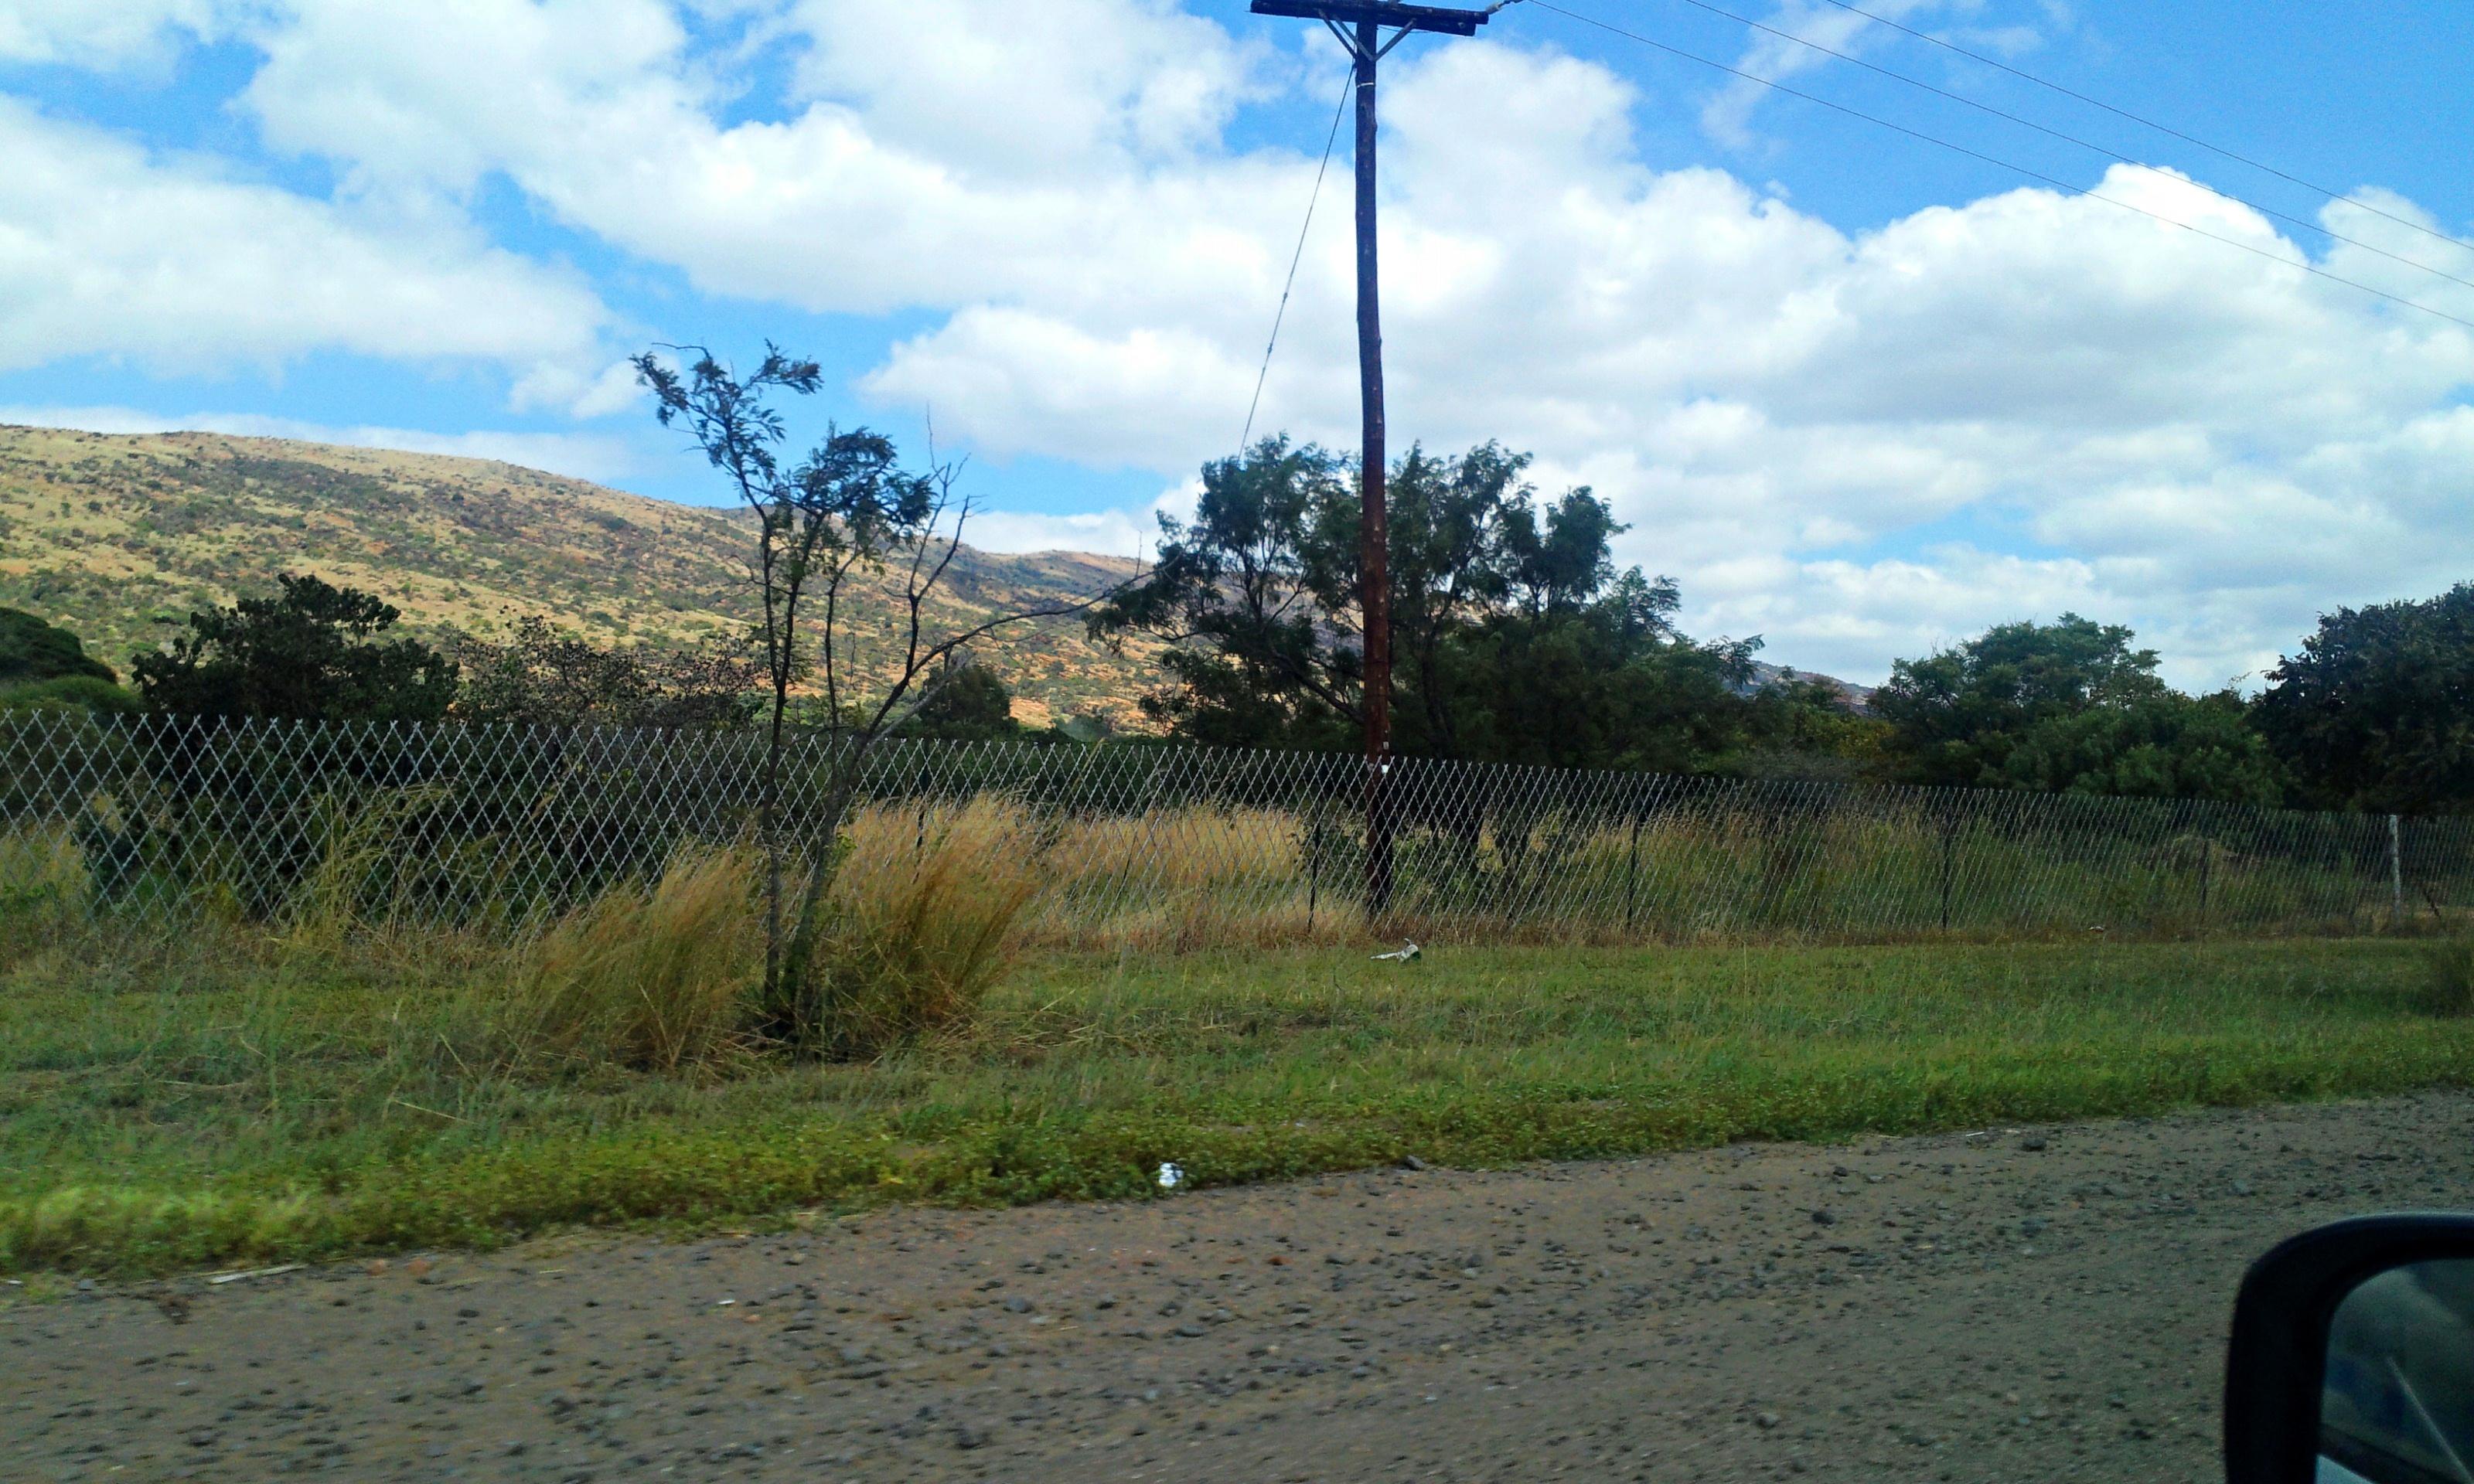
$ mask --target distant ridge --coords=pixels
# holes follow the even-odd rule
[[[497,461],[202,433],[125,436],[0,424],[0,602],[69,627],[114,667],[163,642],[166,620],[272,586],[279,572],[307,571],[383,594],[420,634],[498,631],[515,617],[536,613],[599,641],[681,642],[746,627],[755,617],[744,564],[750,542],[743,513],[653,499]],[[974,651],[1016,692],[1016,715],[1033,727],[1084,714],[1141,730],[1140,696],[1160,682],[1152,646],[1132,642],[1122,656],[1090,641],[1079,617],[1010,626]],[[1129,559],[1066,552],[1007,556],[964,548],[933,614],[948,634],[1007,610],[1084,596],[1117,584],[1137,569]],[[1797,671],[1834,685],[1858,707],[1870,703],[1870,688]],[[888,642],[894,609],[888,601],[868,615]],[[1775,682],[1784,670],[1758,663],[1756,683]]]
[[[501,629],[511,616],[537,613],[600,641],[677,642],[748,626],[754,614],[745,568],[750,530],[742,514],[652,499],[499,462],[202,433],[123,436],[0,425],[0,606],[21,607],[80,633],[106,661],[125,669],[130,655],[158,646],[168,631],[157,621],[270,586],[279,571],[306,571],[382,593],[419,632]],[[1154,673],[1140,652],[1119,657],[1089,641],[1077,617],[1009,627],[977,652],[1018,694],[1017,714],[1033,726],[1087,712],[1138,725],[1137,702]],[[1128,559],[1066,553],[1009,556],[964,549],[933,615],[952,633],[1000,611],[1102,591],[1135,569]],[[893,609],[887,602],[869,615],[889,641]]]

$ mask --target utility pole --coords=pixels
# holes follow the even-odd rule
[[[1379,61],[1410,36],[1420,32],[1470,37],[1505,4],[1473,11],[1370,0],[1252,0],[1252,13],[1322,21],[1355,60],[1355,163],[1359,347],[1362,395],[1360,592],[1363,633],[1367,839],[1366,909],[1370,922],[1387,913],[1394,885],[1393,850],[1395,826],[1385,793],[1391,763],[1392,645],[1388,562],[1387,452],[1379,284],[1377,170],[1377,85]]]

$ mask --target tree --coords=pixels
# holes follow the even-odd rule
[[[453,647],[464,679],[455,712],[472,720],[554,726],[594,725],[672,730],[728,730],[747,725],[755,715],[755,693],[764,677],[747,636],[726,636],[685,650],[656,650],[643,646],[602,649],[582,638],[560,633],[540,615],[525,615],[503,641],[461,635]]]
[[[2002,766],[2001,782],[2010,787],[2043,792],[2162,799],[2201,799],[2271,807],[2283,802],[2286,775],[2264,736],[2251,726],[2243,699],[2231,690],[2196,698],[2170,691],[2119,706],[2094,707],[2042,721],[2021,736]]]
[[[306,721],[427,721],[445,717],[456,694],[459,674],[453,660],[417,640],[384,637],[400,622],[400,611],[374,595],[307,576],[283,575],[278,596],[244,599],[232,606],[195,613],[166,650],[135,659],[135,679],[148,709],[156,712],[230,718],[279,718]]]
[[[955,657],[934,691],[920,705],[912,727],[915,735],[948,741],[991,741],[1018,739],[1024,734],[1022,726],[1012,717],[1012,694],[994,672],[962,657]]]
[[[1354,617],[1356,493],[1340,458],[1311,445],[1298,447],[1281,438],[1266,440],[1246,455],[1206,465],[1196,515],[1190,524],[1163,515],[1154,563],[1144,578],[1091,613],[1092,634],[1113,643],[1131,631],[1168,641],[1160,659],[1173,683],[1142,700],[1145,713],[1189,740],[1223,746],[1343,746],[1358,721],[1362,658]],[[1404,553],[1395,562],[1395,585],[1409,563]]]
[[[2294,776],[2298,801],[2308,804],[2395,813],[2461,812],[2474,807],[2474,584],[2462,584],[2438,598],[2339,610],[2324,616],[2298,655],[2283,658],[2254,706],[2256,723]]]
[[[113,669],[87,655],[78,635],[18,610],[0,608],[0,716],[52,713],[70,715],[129,714],[141,708],[136,697],[119,685]]]
[[[88,656],[77,634],[18,610],[0,607],[0,689],[63,679],[86,679],[115,685],[119,678],[109,666]]]
[[[763,613],[759,638],[767,697],[757,830],[765,855],[765,965],[760,1014],[765,1032],[805,1050],[827,1049],[835,1007],[824,1002],[815,970],[843,825],[872,749],[934,699],[949,658],[982,636],[1020,621],[1080,612],[1106,596],[1006,612],[940,636],[931,633],[927,608],[959,550],[974,505],[956,494],[957,467],[933,464],[924,474],[905,471],[892,442],[867,429],[829,430],[810,453],[786,469],[778,454],[788,433],[771,396],[814,395],[823,383],[817,362],[790,358],[769,344],[761,365],[742,379],[703,347],[679,347],[695,357],[682,371],[650,351],[633,359],[641,382],[653,393],[661,424],[684,426],[756,522],[756,545],[749,571]],[[789,901],[792,845],[786,832],[784,778],[793,688],[804,682],[819,684],[827,749],[822,798],[796,852],[803,882],[796,904]],[[899,586],[893,654],[880,658],[871,682],[860,652],[860,608],[880,600],[861,586],[889,578]]]
[[[1806,693],[1755,706],[1750,658],[1758,643],[1701,645],[1676,632],[1676,585],[1614,566],[1611,543],[1624,529],[1602,499],[1581,488],[1545,503],[1524,480],[1530,460],[1489,443],[1454,459],[1412,449],[1390,479],[1396,743],[1403,754],[1580,767],[1713,768],[1745,751],[1761,715],[1811,702]],[[1163,640],[1171,686],[1144,699],[1145,710],[1184,739],[1225,746],[1347,749],[1357,736],[1363,671],[1358,611],[1358,485],[1339,457],[1276,438],[1207,467],[1194,520],[1163,519],[1157,564],[1143,580],[1092,616],[1094,634],[1113,641],[1133,631]]]
[[[1452,730],[1428,744],[1439,754],[1542,766],[1689,773],[1723,771],[1751,743],[1746,730],[1755,714],[1752,659],[1758,641],[1706,645],[1678,634],[1671,620],[1681,599],[1670,581],[1650,582],[1635,570],[1589,598],[1493,612],[1450,637],[1419,693],[1419,716],[1449,716]]]
[[[1890,680],[1873,696],[1872,710],[1891,725],[1886,746],[1895,769],[1909,781],[1937,785],[2003,786],[2009,758],[2026,734],[2050,721],[2162,698],[2170,690],[2156,673],[2159,658],[2153,650],[2136,649],[2133,632],[2067,613],[2053,624],[2010,623],[1921,660],[1897,660]]]

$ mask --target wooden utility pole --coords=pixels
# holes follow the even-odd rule
[[[1471,37],[1502,5],[1481,12],[1364,0],[1252,0],[1253,13],[1322,20],[1355,60],[1355,159],[1359,351],[1362,394],[1360,594],[1363,634],[1367,841],[1366,907],[1370,922],[1387,913],[1394,889],[1393,848],[1395,828],[1386,790],[1391,762],[1392,645],[1388,560],[1387,449],[1379,288],[1377,166],[1377,89],[1379,61],[1409,36],[1421,32]]]

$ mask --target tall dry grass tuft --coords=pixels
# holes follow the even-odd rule
[[[325,847],[290,894],[283,907],[281,943],[292,953],[314,955],[336,953],[356,936],[388,925],[400,904],[381,889],[395,876],[391,869],[403,852],[404,836],[422,813],[449,797],[443,785],[376,791],[366,795],[328,794],[318,801],[316,830]]]
[[[0,832],[0,952],[16,955],[59,941],[85,920],[90,884],[78,843],[64,829],[26,828]]]
[[[2474,938],[2461,938],[2439,944],[2429,949],[2429,977],[2425,990],[2423,1009],[2430,1015],[2452,1018],[2474,1017]]]
[[[760,862],[744,850],[694,848],[681,850],[648,893],[641,883],[622,883],[557,923],[521,952],[516,981],[504,997],[483,1009],[500,1063],[560,1062],[666,1071],[719,1064],[740,1049],[748,1001],[761,957],[761,926],[756,907]]]
[[[808,987],[800,1035],[808,1051],[837,1061],[865,1060],[966,1019],[1010,963],[1018,922],[1041,886],[1036,829],[1026,811],[1009,801],[986,795],[960,805],[928,810],[870,809],[852,819],[847,852],[829,897],[830,923]]]

